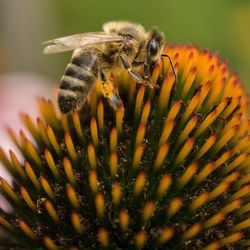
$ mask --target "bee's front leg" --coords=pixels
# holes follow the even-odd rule
[[[140,76],[139,74],[132,70],[132,68],[127,59],[123,54],[120,54],[119,56],[124,67],[128,72],[133,79],[138,83],[146,86],[152,88],[154,88],[150,82],[149,79],[145,79]]]

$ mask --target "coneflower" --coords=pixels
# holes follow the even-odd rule
[[[167,47],[165,52],[169,54],[173,60],[179,81],[177,85],[168,61],[164,59],[154,69],[152,76],[152,83],[160,88],[149,89],[137,84],[125,73],[115,77],[124,106],[115,113],[101,97],[101,84],[97,82],[90,98],[90,105],[84,110],[67,115],[59,116],[51,102],[44,99],[38,101],[41,117],[35,122],[25,113],[21,117],[36,143],[31,142],[22,130],[18,136],[13,130],[9,129],[10,136],[25,158],[24,162],[20,162],[12,150],[9,158],[1,149],[0,157],[6,168],[13,175],[13,182],[9,183],[1,178],[0,190],[12,206],[13,212],[0,211],[0,223],[6,234],[1,244],[3,249],[72,249],[202,249],[206,250],[221,249],[247,249],[250,245],[250,202],[250,160],[249,153],[250,147],[249,122],[247,113],[249,98],[244,92],[244,88],[235,74],[231,75],[226,63],[219,60],[217,54],[211,54],[208,50],[201,52],[196,46],[185,46]]]

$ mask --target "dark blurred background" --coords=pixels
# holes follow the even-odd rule
[[[103,0],[34,0],[1,0],[0,5],[0,73],[25,72],[42,75],[58,82],[70,57],[70,53],[46,56],[42,54],[42,42],[52,38],[90,31],[98,31],[102,29],[102,25],[105,21],[124,19],[139,22],[147,29],[155,25],[159,27],[166,35],[167,41],[174,44],[179,43],[183,44],[187,43],[198,44],[201,49],[209,48],[213,51],[218,51],[222,59],[227,59],[232,71],[237,71],[243,83],[250,89],[250,0],[231,1],[227,0],[211,0],[207,1],[193,0],[186,1],[182,0],[125,0],[121,1]]]

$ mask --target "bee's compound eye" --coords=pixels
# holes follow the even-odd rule
[[[154,39],[152,39],[149,43],[148,50],[149,56],[154,56],[158,53],[159,49],[159,45],[157,41]]]

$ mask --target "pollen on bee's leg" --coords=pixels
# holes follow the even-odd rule
[[[103,84],[102,88],[103,96],[107,99],[109,104],[113,110],[117,111],[120,107],[123,107],[123,103],[117,91],[114,87],[114,84],[110,82]]]

